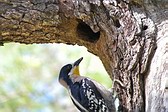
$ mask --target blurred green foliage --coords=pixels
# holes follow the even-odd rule
[[[71,63],[75,61],[80,57],[84,57],[84,59],[80,65],[81,74],[96,80],[104,85],[108,88],[112,87],[111,86],[111,81],[104,68],[99,58],[89,53],[85,47],[77,46],[78,45],[73,46],[61,44],[54,44],[28,45],[12,43],[10,44],[6,44],[2,47],[0,47],[0,112],[65,112],[70,111],[68,112],[73,112],[77,111],[73,105],[65,89],[59,84],[57,79],[59,72],[60,68],[67,63]]]

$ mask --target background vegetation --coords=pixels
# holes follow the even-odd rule
[[[66,111],[73,112],[77,112],[70,99],[65,89],[59,84],[57,80],[60,68],[67,63],[71,63],[81,57],[85,57],[80,66],[81,74],[87,76],[96,80],[104,85],[108,88],[111,87],[111,81],[104,68],[99,58],[87,52],[87,50],[85,47],[73,46],[61,44],[53,44],[31,45],[13,44],[6,44],[2,47],[0,47],[0,112],[68,112]]]

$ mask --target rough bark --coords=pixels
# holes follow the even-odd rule
[[[146,111],[149,112],[167,112],[168,110],[168,61],[167,63],[168,59],[168,22],[165,18],[165,20],[160,19],[165,15],[160,14],[160,17],[156,18],[158,19],[157,26],[157,34],[156,39],[157,45],[157,49],[153,58],[151,64],[149,71],[149,73],[146,78],[145,92],[146,98]]]
[[[88,48],[89,51],[100,57],[104,65],[112,80],[114,80],[114,88],[117,92],[120,103],[119,110],[125,112],[129,111],[138,112],[144,112],[145,110],[148,112],[156,112],[160,111],[164,112],[168,111],[168,94],[165,86],[168,81],[166,78],[168,78],[167,71],[168,69],[166,59],[167,61],[167,48],[168,38],[166,40],[168,24],[167,18],[168,16],[168,12],[167,8],[168,4],[166,0],[122,0],[48,0],[0,0],[0,40],[1,44],[8,42],[18,42],[27,44],[38,43],[61,43],[82,45]]]

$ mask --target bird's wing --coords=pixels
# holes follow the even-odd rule
[[[82,112],[89,112],[87,111],[87,107],[86,103],[85,105],[82,103],[80,102],[83,101],[87,102],[85,101],[86,99],[84,94],[81,94],[80,88],[80,84],[76,82],[77,83],[75,83],[69,87],[69,93],[72,100],[75,106]]]
[[[97,89],[105,99],[109,99],[109,97],[112,93],[102,85],[96,81],[94,80],[92,80],[92,81],[97,88]],[[90,78],[90,80],[91,80],[91,79]]]
[[[70,96],[73,103],[81,112],[88,112],[83,106],[76,101],[77,100],[72,97],[74,96]]]
[[[115,111],[115,107],[114,103],[116,98],[114,97],[112,92],[104,87],[104,86],[97,82],[98,81],[93,80],[92,81],[97,88],[97,89],[103,97],[105,99],[106,103],[108,106],[110,110],[111,112],[111,110],[114,111]]]
[[[82,78],[81,82],[77,82],[75,83],[70,87],[72,99],[74,100],[75,104],[79,106],[80,105],[90,112],[98,110],[96,111],[99,112],[97,111],[104,112],[108,112],[108,107],[107,107],[104,99],[93,82],[87,78],[83,79]]]

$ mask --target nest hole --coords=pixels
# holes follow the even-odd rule
[[[147,30],[148,28],[147,24],[146,26],[145,24],[143,27],[143,30]]]
[[[80,38],[85,41],[92,42],[92,43],[98,41],[100,37],[100,31],[99,31],[95,33],[90,27],[90,26],[83,22],[79,22],[77,28],[77,33],[79,37]]]
[[[114,19],[114,24],[118,29],[121,25],[118,19],[117,19],[115,21]]]

